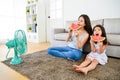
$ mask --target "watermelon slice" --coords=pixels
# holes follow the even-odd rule
[[[94,42],[98,42],[96,41],[100,42],[105,40],[105,37],[99,36],[91,36],[91,38]]]
[[[76,30],[80,28],[81,27],[77,24],[75,23],[72,23],[70,28],[73,30]]]

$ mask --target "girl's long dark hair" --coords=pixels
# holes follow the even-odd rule
[[[93,28],[93,32],[95,28],[98,27],[101,29],[102,33],[102,35],[100,36],[105,37],[105,41],[104,39],[103,44],[106,45],[108,43],[106,33],[105,28],[101,25],[97,25]]]
[[[88,40],[90,40],[90,35],[92,35],[92,28],[91,24],[90,19],[86,14],[83,14],[79,16],[78,19],[81,17],[83,17],[85,22],[85,27],[84,27],[87,32],[88,32],[89,36]]]

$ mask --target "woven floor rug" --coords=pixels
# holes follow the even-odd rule
[[[75,64],[79,64],[84,60],[85,56],[84,54],[83,57],[79,60],[75,62],[74,62],[67,60],[59,58],[58,58],[48,55],[46,51],[41,51],[39,52],[34,53],[32,54],[28,54],[20,57],[23,59],[23,63],[22,63],[18,65],[10,65],[10,60],[3,61],[3,63],[10,67],[11,68],[15,70],[23,75],[27,76],[30,80],[120,80],[120,59],[112,58],[109,57],[109,61],[108,62],[105,66],[99,65],[98,65],[96,69],[90,72],[87,73],[89,74],[85,76],[81,73],[78,73],[73,70],[72,65]]]

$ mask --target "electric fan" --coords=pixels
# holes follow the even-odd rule
[[[6,45],[8,47],[9,51],[8,51],[7,56],[10,50],[10,48],[14,48],[14,56],[10,62],[10,64],[16,65],[15,64],[20,64],[22,62],[22,59],[19,57],[19,54],[22,55],[27,51],[27,39],[26,38],[25,32],[23,30],[17,30],[17,31],[16,30],[14,35],[14,39],[13,40],[10,40],[6,43]],[[20,53],[18,54],[18,53]]]

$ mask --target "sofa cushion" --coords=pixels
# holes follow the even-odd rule
[[[99,19],[97,20],[92,20],[91,22],[92,28],[96,25],[101,24],[99,25],[103,25],[103,19]]]
[[[68,33],[58,33],[60,34],[55,34],[54,37],[55,40],[65,41]]]
[[[120,34],[107,34],[107,38],[111,46],[112,45],[119,45],[120,47]]]
[[[106,33],[120,33],[120,18],[112,18],[110,19],[104,19],[104,26],[106,30]]]
[[[120,58],[120,52],[119,54],[120,50],[120,46],[117,46],[109,45],[107,48],[106,52],[107,56],[116,57],[116,58]]]

